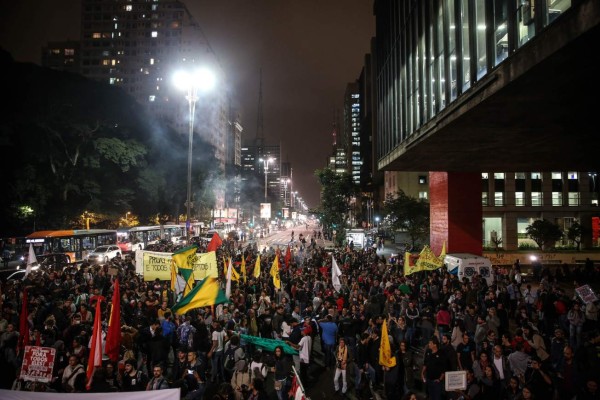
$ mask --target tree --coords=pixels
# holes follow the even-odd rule
[[[323,227],[324,233],[331,233],[336,230],[335,241],[337,245],[342,245],[345,239],[346,225],[349,215],[351,199],[356,194],[358,190],[357,186],[353,183],[351,175],[347,173],[339,174],[328,168],[317,170],[315,173],[321,186],[321,207],[314,212],[318,215]]]
[[[429,208],[429,203],[422,199],[417,199],[407,195],[404,191],[400,190],[394,195],[389,193],[383,205],[386,216],[393,230],[406,232],[410,237],[412,248],[415,248],[418,241],[425,241],[429,235],[429,223],[430,219]]]
[[[552,244],[563,237],[563,233],[559,226],[545,219],[542,220],[536,220],[530,225],[526,227],[526,232],[529,237],[536,242],[538,246],[542,251],[546,248],[548,244]]]
[[[574,222],[569,228],[567,234],[568,239],[574,241],[577,247],[577,251],[580,251],[580,248],[583,236],[590,232],[578,222]]]

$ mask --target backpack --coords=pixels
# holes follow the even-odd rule
[[[235,353],[239,347],[239,346],[230,346],[227,350],[224,355],[224,368],[230,371],[234,370],[236,361],[235,358]]]

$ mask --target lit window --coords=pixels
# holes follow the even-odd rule
[[[154,95],[150,95],[149,97],[149,101],[152,102],[156,101],[155,100],[155,97],[157,96]]]
[[[532,192],[531,195],[531,205],[534,206],[542,206],[543,204],[542,197],[542,193],[540,192]]]
[[[150,65],[154,65],[154,60],[152,57],[150,60]]]
[[[525,197],[524,192],[516,192],[515,195],[515,205],[518,206],[525,206]]]
[[[97,32],[93,32],[95,33],[92,33],[92,38],[95,39],[100,39],[102,37],[101,33]]]
[[[126,5],[125,7],[125,11],[132,11],[133,6],[131,5]]]
[[[541,178],[541,173],[537,172],[532,172],[531,175],[531,179],[540,180]]]
[[[552,192],[552,206],[562,206],[562,192]]]
[[[484,206],[488,206],[489,204],[489,197],[487,192],[482,192],[482,205]]]
[[[552,175],[552,179],[561,180],[562,180],[562,173],[560,172],[552,172],[551,175]]]
[[[495,192],[494,195],[494,205],[497,206],[503,206],[504,204],[504,197],[502,192]]]
[[[487,179],[489,178],[489,174],[486,172],[484,172],[480,175],[482,175],[482,179]]]
[[[68,56],[73,56],[75,54],[75,50],[73,49],[65,49],[65,55]]]
[[[427,184],[427,177],[425,176],[419,176],[418,179],[419,184]]]
[[[428,192],[424,191],[420,192],[418,194],[419,199],[427,200],[428,198]]]
[[[152,31],[151,36],[153,38],[157,38],[158,36],[158,32],[156,31]]]
[[[571,180],[577,180],[578,178],[578,173],[576,172],[568,172],[568,179]]]
[[[568,205],[571,206],[578,206],[580,203],[580,193],[578,192],[569,192],[568,195]]]
[[[494,173],[494,179],[504,179],[504,173]]]
[[[525,173],[521,172],[516,172],[515,175],[515,179],[524,179],[526,178]]]

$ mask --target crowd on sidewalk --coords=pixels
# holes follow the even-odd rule
[[[249,275],[234,282],[230,303],[195,309],[179,316],[170,311],[178,299],[167,281],[144,281],[130,259],[114,260],[108,264],[72,266],[62,271],[35,271],[22,281],[2,282],[0,332],[1,389],[65,392],[98,392],[156,390],[179,387],[184,399],[268,399],[270,395],[280,400],[296,397],[292,365],[306,388],[323,378],[315,374],[314,359],[322,356],[322,362],[333,374],[331,385],[338,395],[369,399],[379,390],[388,399],[408,398],[451,399],[600,399],[598,375],[600,367],[597,303],[586,304],[564,292],[549,269],[540,272],[540,282],[522,283],[518,264],[490,286],[479,276],[461,281],[443,269],[404,276],[400,265],[391,265],[372,248],[358,249],[349,247],[326,251],[313,240],[295,244],[290,262],[280,264],[281,290],[275,289],[269,271],[276,256],[283,258],[284,249],[265,249],[261,254],[261,274],[254,278],[252,268],[259,253],[255,245],[245,248],[229,243],[219,249],[218,260],[230,255],[235,263],[245,259]],[[96,295],[110,299],[116,277],[120,283],[122,338],[118,362],[106,360],[88,382],[86,372]],[[52,382],[44,384],[26,382],[19,378],[22,350],[18,349],[19,314],[25,287],[29,298],[28,323],[30,343],[57,349]],[[381,333],[385,320],[396,366],[380,366]],[[446,392],[444,386],[446,371],[466,371],[467,389]],[[282,346],[266,352],[247,340],[248,336],[279,340]],[[331,284],[333,257],[342,270],[342,288],[337,292]],[[106,330],[111,302],[101,305],[103,326]],[[172,245],[162,245],[153,250],[173,252]],[[219,277],[224,286],[224,266],[219,263]],[[108,275],[109,267],[118,269],[118,275]],[[287,347],[296,349],[298,354],[290,355]],[[200,243],[198,253],[206,251]]]

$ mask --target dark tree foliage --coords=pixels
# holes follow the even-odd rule
[[[36,230],[82,227],[80,215],[87,210],[101,216],[94,227],[113,228],[118,216],[134,209],[143,224],[158,214],[178,215],[185,201],[187,168],[187,138],[170,131],[155,121],[129,96],[118,88],[86,79],[78,75],[55,71],[33,65],[14,62],[8,54],[0,51],[0,63],[3,73],[0,77],[0,86],[7,104],[2,108],[0,122],[0,162],[3,178],[3,194],[0,198],[0,224],[3,235],[24,235]],[[198,200],[205,189],[205,181],[214,160],[212,146],[197,139],[195,145],[193,179]],[[33,210],[24,214],[23,209]]]
[[[328,168],[317,170],[315,173],[321,186],[321,205],[319,209],[315,211],[321,221],[324,233],[331,233],[335,230],[336,244],[340,245],[345,241],[346,224],[348,220],[350,208],[350,202],[352,197],[356,195],[358,190],[357,186],[353,183],[351,175],[346,173],[340,175]]]
[[[562,231],[558,225],[549,221],[545,219],[540,220],[536,220],[530,225],[526,227],[526,232],[529,237],[536,242],[540,250],[544,250],[550,245],[554,244],[557,240],[561,239],[563,235]]]
[[[430,221],[429,202],[406,195],[404,191],[400,190],[394,195],[389,194],[384,203],[384,211],[389,222],[393,230],[406,232],[411,239],[412,248],[416,248],[419,241],[425,241],[429,235]]]

